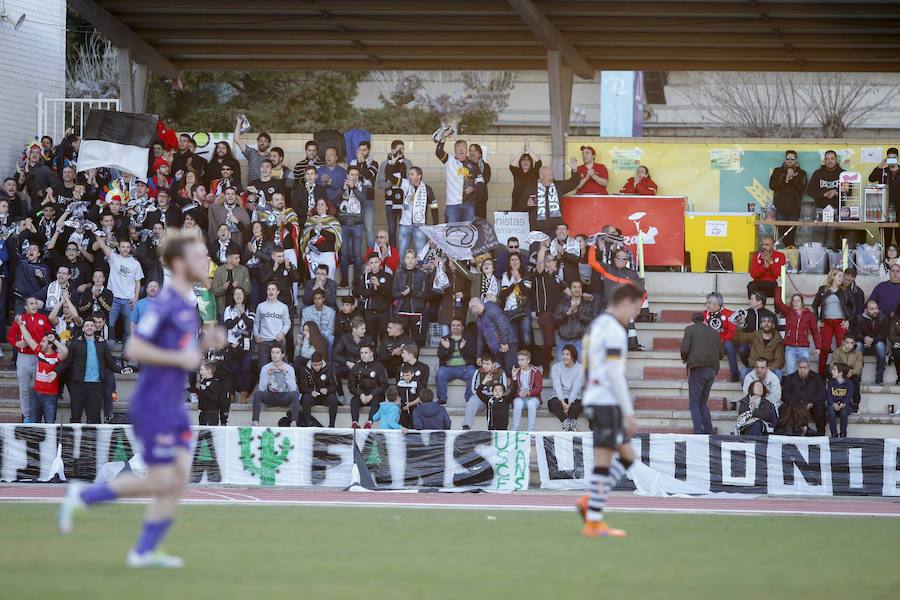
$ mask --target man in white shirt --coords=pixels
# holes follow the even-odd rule
[[[449,156],[444,149],[445,140],[441,139],[437,143],[435,154],[440,161],[444,164],[446,189],[445,221],[449,223],[469,221],[474,220],[475,210],[476,185],[483,187],[484,182],[476,164],[468,159],[468,146],[465,140],[457,140],[454,145],[454,156]]]
[[[115,329],[119,316],[124,319],[122,345],[126,342],[130,332],[131,313],[138,301],[140,295],[141,281],[144,276],[140,263],[131,255],[132,245],[129,240],[119,240],[118,245],[118,252],[114,252],[106,243],[98,244],[106,256],[110,266],[109,277],[109,288],[113,295],[113,301],[109,315],[109,324],[110,342],[115,333]]]

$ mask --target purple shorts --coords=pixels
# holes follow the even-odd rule
[[[156,465],[169,464],[175,460],[178,448],[191,449],[193,440],[193,435],[189,422],[186,417],[182,422],[172,422],[166,423],[138,420],[133,425],[135,434],[143,449],[143,460],[148,465]]]

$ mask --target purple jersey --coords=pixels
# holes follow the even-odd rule
[[[166,367],[151,365],[142,365],[136,391],[132,396],[130,412],[133,422],[143,421],[145,425],[157,424],[161,429],[167,424],[180,424],[188,420],[185,405],[185,391],[188,372],[178,367]],[[172,288],[166,287],[147,305],[134,333],[140,338],[164,350],[180,350],[196,344],[200,324],[194,295],[182,297]]]

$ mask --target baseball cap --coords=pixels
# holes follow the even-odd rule
[[[586,150],[590,150],[593,155],[596,156],[596,151],[594,147],[588,145],[584,145],[580,147],[581,152],[582,151]]]

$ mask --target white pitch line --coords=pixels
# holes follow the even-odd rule
[[[474,504],[461,505],[449,503],[396,503],[384,501],[304,500],[267,500],[263,499],[247,500],[234,499],[220,496],[224,499],[183,499],[181,503],[199,505],[247,505],[337,507],[363,508],[367,507],[388,508],[475,510],[574,512],[574,507],[537,505],[514,505]],[[825,516],[848,517],[875,517],[896,518],[900,517],[898,513],[885,512],[811,511],[776,509],[719,509],[671,507],[608,507],[609,512],[680,514],[708,514],[754,516]],[[32,497],[28,498],[0,496],[0,502],[23,503],[59,503],[61,498],[47,497]],[[132,504],[146,504],[150,500],[134,499],[117,501]]]

